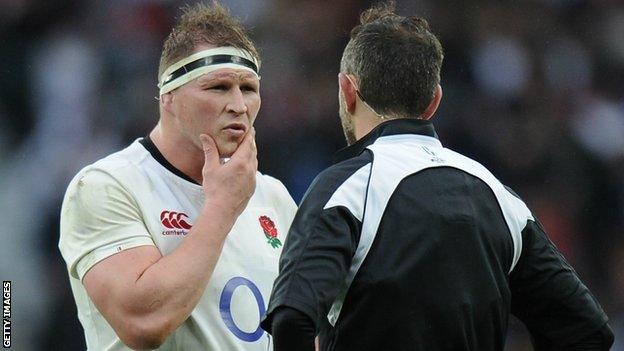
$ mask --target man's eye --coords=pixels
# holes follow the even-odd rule
[[[212,86],[207,89],[211,90],[228,90],[228,87],[224,85],[214,85],[216,86]]]
[[[241,87],[241,90],[251,92],[256,92],[257,90],[258,89],[254,86],[249,85],[245,85]]]

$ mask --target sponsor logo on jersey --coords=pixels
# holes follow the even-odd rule
[[[282,245],[281,241],[277,237],[278,233],[274,222],[267,216],[264,215],[259,217],[260,226],[261,226],[267,239],[267,243],[271,245],[273,248],[277,248]]]
[[[192,225],[188,223],[188,215],[182,212],[178,212],[163,210],[160,215],[160,220],[163,226],[167,229],[162,232],[162,235],[169,236],[182,236],[188,234],[188,232],[192,227]]]

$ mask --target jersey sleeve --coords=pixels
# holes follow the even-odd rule
[[[66,262],[70,275],[75,278],[82,280],[86,272],[98,262],[118,252],[139,246],[148,245],[155,245],[144,223],[136,201],[130,193],[114,178],[104,171],[93,169],[85,172],[76,177],[70,184],[65,195],[61,212],[61,231],[59,243],[59,248]]]
[[[516,266],[510,275],[510,285],[512,296],[511,312],[525,323],[534,340],[536,346],[543,344],[551,345],[548,350],[557,350],[578,341],[604,327],[608,319],[598,302],[583,283],[577,274],[564,258],[547,236],[540,222],[530,220],[522,233],[523,247],[521,256]]]
[[[284,246],[280,261],[279,275],[274,285],[266,316],[260,325],[271,333],[273,312],[280,307],[289,307],[301,311],[311,319],[318,328],[320,318],[327,314],[329,308],[339,292],[349,269],[352,257],[356,249],[361,229],[361,223],[346,206],[336,206],[324,209],[332,191],[327,181],[317,180],[307,192],[294,219]]]

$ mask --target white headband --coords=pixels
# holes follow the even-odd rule
[[[243,69],[253,73],[258,77],[259,64],[256,58],[246,51],[232,47],[220,47],[206,50],[195,53],[171,65],[164,71],[159,80],[158,86],[160,90],[159,96],[165,94],[185,84],[202,75],[219,69],[230,68]]]

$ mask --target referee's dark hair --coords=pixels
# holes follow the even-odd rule
[[[373,6],[361,14],[360,23],[351,32],[351,38],[344,51],[341,63],[341,72],[356,76],[361,96],[378,114],[401,118],[416,118],[424,112],[433,98],[436,87],[440,82],[440,72],[443,59],[443,51],[440,42],[430,30],[427,21],[415,16],[404,17],[396,14],[394,0]]]

